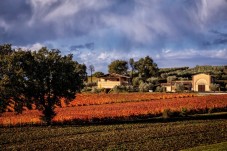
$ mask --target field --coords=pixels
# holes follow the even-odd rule
[[[226,150],[227,132],[227,122],[226,118],[227,112],[219,112],[226,111],[227,105],[227,95],[214,95],[198,96],[194,94],[186,93],[175,93],[171,94],[165,93],[123,93],[119,94],[78,94],[76,99],[69,104],[65,103],[63,98],[61,102],[61,107],[57,105],[55,110],[57,114],[53,121],[56,125],[48,127],[40,120],[41,112],[35,109],[35,105],[31,111],[25,108],[24,114],[15,114],[15,112],[7,112],[0,116],[0,147],[4,150],[155,150],[177,150],[186,149],[197,150],[192,147],[205,148],[211,148],[214,146]],[[12,110],[13,104],[11,104],[8,110]],[[207,145],[214,144],[210,146]]]
[[[226,119],[212,119],[208,120],[193,120],[176,122],[158,123],[147,122],[145,123],[118,124],[110,125],[77,126],[56,126],[48,127],[44,126],[34,127],[24,127],[4,128],[0,128],[0,148],[3,150],[65,150],[150,150],[154,151],[177,150],[186,149],[194,147],[220,143],[227,141],[227,123]],[[226,142],[222,148],[222,149],[226,150],[227,146],[225,146]]]
[[[216,111],[226,111],[227,105],[227,95],[219,95],[197,96],[195,94],[185,93],[175,93],[171,94],[161,93],[124,93],[122,94],[78,94],[76,99],[68,105],[64,104],[64,99],[62,99],[61,107],[55,108],[57,115],[53,120],[54,123],[61,123],[59,124],[81,122],[90,123],[115,120],[115,121],[134,120],[148,118],[158,117],[163,115],[163,113],[168,112],[167,114],[190,115],[200,113],[210,113]],[[26,125],[29,124],[43,124],[41,120],[40,121],[41,112],[37,110],[28,110],[26,109],[23,114],[16,115],[14,112],[7,112],[3,114],[0,118],[0,125],[3,126]]]

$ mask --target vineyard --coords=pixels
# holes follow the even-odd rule
[[[179,114],[183,112],[188,114],[203,113],[211,112],[217,110],[226,110],[227,106],[227,95],[219,95],[197,96],[195,94],[185,93],[175,93],[171,94],[159,93],[125,93],[120,94],[78,94],[75,100],[74,100],[69,104],[64,103],[64,100],[62,99],[61,107],[57,107],[55,110],[57,114],[54,118],[52,122],[61,123],[73,121],[78,121],[92,122],[96,120],[100,121],[104,119],[111,119],[128,120],[137,118],[144,117],[148,118],[161,116],[165,111],[169,111],[173,113],[179,113]],[[3,114],[0,118],[0,125],[12,125],[35,124],[42,124],[42,121],[40,120],[41,112],[35,109],[33,110],[28,110],[26,109],[23,113],[16,115],[15,112],[7,112]]]

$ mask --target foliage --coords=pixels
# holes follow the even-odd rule
[[[216,91],[220,88],[219,84],[215,84],[214,83],[210,84],[210,90],[215,92]]]
[[[130,92],[134,91],[133,86],[127,86],[121,85],[117,85],[113,88],[113,92],[116,93],[129,92]]]
[[[80,91],[83,86],[83,81],[86,75],[86,66],[78,63],[72,60],[73,56],[72,55],[62,56],[60,55],[60,51],[56,50],[49,50],[44,47],[37,51],[25,51],[19,50],[12,53],[4,56],[6,64],[2,68],[6,71],[1,73],[3,78],[1,78],[0,86],[3,91],[4,101],[11,99],[15,102],[14,108],[18,113],[22,113],[23,106],[31,106],[31,104],[36,104],[37,108],[43,111],[44,116],[43,119],[47,122],[48,126],[55,115],[54,108],[56,104],[59,104],[61,98],[64,97],[69,101],[75,98],[75,93]]]
[[[80,91],[83,92],[91,92],[92,91],[92,87],[88,87],[86,86]]]
[[[174,116],[182,112],[182,108],[187,108],[187,113],[191,115],[201,113],[207,113],[211,108],[213,112],[227,111],[227,95],[222,95],[200,96],[195,97],[193,94],[187,93],[175,93],[171,94],[167,93],[130,93],[108,94],[98,93],[100,94],[85,93],[87,94],[78,94],[76,99],[69,104],[70,107],[58,108],[54,111],[58,114],[54,117],[53,122],[60,123],[67,121],[76,121],[80,120],[83,122],[92,122],[93,118],[97,121],[102,121],[106,119],[113,120],[124,120],[140,118],[147,118],[161,116],[165,109],[170,109]],[[38,118],[41,114],[36,110],[28,110],[23,112],[25,113],[18,115],[13,114],[15,113],[3,113],[3,115],[0,119],[0,125],[5,125],[10,124],[12,125],[28,123],[36,121],[38,123],[42,122]]]
[[[207,66],[209,65],[202,66],[197,66],[193,68],[186,67],[170,68],[162,68],[159,70],[159,74],[163,75],[165,77],[167,75],[168,76],[172,76],[188,78],[190,79],[192,76],[193,75],[201,73],[204,73],[209,74],[215,77],[215,79],[224,80],[225,78],[226,77],[222,75],[226,75],[227,71],[227,67],[225,66]],[[167,74],[165,75],[163,74]]]
[[[139,91],[142,92],[148,92],[148,91],[153,89],[154,85],[151,83],[142,83],[144,82],[140,83],[139,87]]]
[[[114,85],[113,92],[115,93],[126,92],[126,87],[122,85],[116,85],[115,87]]]
[[[172,117],[174,113],[169,109],[164,109],[164,111],[162,113],[162,117],[165,119]]]
[[[185,89],[185,87],[183,83],[176,83],[176,91],[179,92],[183,92]]]
[[[135,62],[135,70],[137,70],[141,77],[145,78],[146,79],[152,76],[157,76],[158,74],[158,70],[159,70],[156,63],[155,63],[151,57],[147,56],[144,58],[142,58]]]
[[[167,82],[171,82],[176,80],[178,78],[175,76],[168,76],[167,78]]]
[[[160,75],[162,77],[160,78],[167,79],[168,75],[167,73],[163,73]]]
[[[132,84],[134,86],[139,86],[142,82],[143,84],[143,81],[141,77],[135,77],[134,79],[133,77]]]
[[[110,73],[123,74],[121,75],[127,74],[128,66],[128,65],[127,61],[121,60],[116,60],[112,62],[110,62],[112,63],[108,65],[108,72]]]
[[[186,70],[190,68],[188,67],[178,67],[174,68],[160,68],[159,73],[167,73],[175,71],[181,71],[179,70],[183,71],[181,70]]]
[[[181,109],[181,111],[180,115],[184,117],[187,116],[188,116],[188,112],[189,112],[187,108],[185,108],[185,107]]]
[[[155,91],[158,92],[165,92],[165,87],[157,86]]]
[[[133,58],[130,58],[129,60],[129,64],[131,68],[131,77],[133,80],[133,77],[135,69],[135,62]]]
[[[100,71],[96,72],[93,74],[93,76],[98,78],[105,75],[104,74],[103,72],[98,72]]]
[[[93,93],[98,93],[103,92],[103,89],[99,89],[95,87],[93,87],[91,91]]]
[[[91,82],[84,84],[88,87],[98,86],[97,85],[97,83],[95,82]]]
[[[153,100],[166,99],[183,98],[187,98],[194,97],[194,94],[186,93],[179,93],[181,94],[175,93],[171,93],[173,94],[167,93],[132,93],[108,94],[89,94],[85,93],[87,94],[77,94],[77,95],[76,99],[71,102],[70,101],[70,106],[81,106],[86,105],[86,106],[90,105],[94,105],[109,104],[110,102],[115,103],[135,102],[140,102],[146,100]],[[124,87],[129,90],[133,88],[132,87],[130,88]]]

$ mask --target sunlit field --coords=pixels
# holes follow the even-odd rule
[[[161,93],[123,93],[121,94],[78,94],[75,100],[74,100],[68,105],[64,103],[64,100],[62,100],[61,107],[57,106],[55,110],[57,114],[54,118],[52,122],[62,124],[71,122],[76,123],[77,121],[84,122],[92,123],[96,121],[111,120],[135,120],[139,118],[145,118],[160,117],[165,113],[170,115],[166,116],[179,115],[184,116],[202,113],[209,113],[221,111],[226,111],[227,105],[227,95],[219,95],[197,96],[195,94],[185,93],[175,93],[171,94]],[[0,119],[0,126],[6,126],[23,125],[30,124],[28,125],[34,124],[43,125],[42,121],[40,120],[41,112],[35,109],[34,105],[32,110],[25,109],[22,114],[17,114],[14,112],[9,112],[3,113]],[[8,107],[9,111],[12,110],[13,103],[12,105]]]

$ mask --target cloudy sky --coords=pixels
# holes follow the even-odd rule
[[[137,60],[148,55],[157,63],[159,67],[171,67],[205,65],[227,65],[227,0],[1,0],[0,9],[0,44],[7,43],[11,43],[15,48],[22,47],[20,48],[35,50],[45,46],[51,49],[57,47],[63,54],[74,53],[74,59],[81,63],[88,65],[93,64],[96,70],[106,72],[108,64],[112,61],[118,59],[127,60],[130,58]]]

